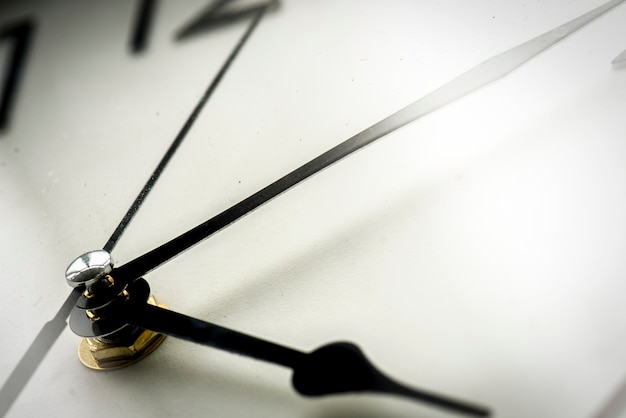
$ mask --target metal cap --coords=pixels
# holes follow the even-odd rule
[[[72,287],[78,287],[84,285],[89,286],[110,273],[113,268],[113,260],[109,252],[102,250],[96,250],[85,253],[73,261],[68,267],[65,274],[68,284]]]

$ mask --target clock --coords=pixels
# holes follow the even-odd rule
[[[0,376],[10,376],[45,324],[56,316],[70,292],[63,276],[67,266],[82,253],[109,246],[117,267],[124,265],[234,205],[308,161],[495,56],[546,32],[561,40],[505,76],[391,132],[369,146],[297,185],[144,276],[156,298],[175,311],[308,352],[329,341],[355,341],[378,367],[406,384],[488,405],[497,417],[589,417],[622,416],[626,312],[621,299],[626,224],[624,119],[626,72],[613,61],[624,49],[626,9],[619,6],[572,33],[557,28],[605,3],[601,1],[506,2],[389,2],[285,0],[268,10],[246,38],[259,4],[187,2],[87,3],[75,1],[2,3],[0,15],[2,75],[18,74],[0,93],[8,104],[0,145],[1,274],[5,301],[0,308],[3,347]],[[450,412],[389,395],[362,394],[303,399],[289,387],[290,370],[172,338],[136,365],[99,373],[84,367],[75,356],[80,339],[68,329],[59,333],[7,412],[7,416],[350,416],[455,416]],[[182,141],[121,234],[113,234],[176,137]]]

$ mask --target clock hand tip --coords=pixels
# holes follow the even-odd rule
[[[338,342],[323,346],[304,356],[301,360],[293,369],[292,383],[297,392],[306,396],[319,396],[351,392],[375,392],[402,396],[429,403],[435,406],[474,416],[490,416],[490,411],[485,407],[410,388],[391,379],[377,369],[366,357],[357,345],[347,342]]]

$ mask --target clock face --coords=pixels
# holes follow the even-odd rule
[[[356,341],[375,364],[405,383],[490,405],[497,417],[573,417],[618,416],[626,343],[626,305],[622,302],[626,235],[626,121],[626,71],[612,62],[626,47],[626,6],[620,6],[576,32],[509,75],[398,130],[304,182],[145,276],[156,298],[177,311],[306,351],[335,340]],[[0,376],[10,374],[43,325],[54,317],[70,291],[63,275],[68,264],[83,252],[103,247],[249,26],[250,16],[221,25],[210,21],[203,30],[177,42],[173,38],[208,7],[203,1],[159,2],[141,53],[128,49],[139,7],[148,3],[56,1],[0,3],[0,30],[29,16],[33,25],[6,125],[0,136],[0,270],[4,299],[0,312],[3,347]],[[428,93],[486,59],[548,31],[600,5],[603,1],[486,1],[283,1],[265,15],[223,76],[174,155],[111,252],[119,266],[210,218],[328,149]],[[396,397],[352,395],[307,400],[292,392],[289,370],[172,338],[139,364],[113,372],[98,373],[81,366],[75,353],[79,340],[68,328],[62,332],[9,411],[9,416],[429,416],[453,415]],[[0,45],[0,71],[11,72],[16,37],[5,36]],[[229,6],[250,8],[244,1]]]

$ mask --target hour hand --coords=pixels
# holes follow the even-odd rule
[[[339,342],[325,345],[306,355],[293,369],[292,383],[294,387],[300,394],[308,396],[317,396],[353,392],[371,392],[402,396],[461,413],[477,416],[489,416],[489,411],[486,407],[432,393],[419,389],[412,388],[396,381],[378,370],[366,357],[359,347],[352,343],[346,342]]]
[[[179,313],[146,303],[150,291],[147,282],[142,278],[127,286],[124,297],[86,315],[84,308],[76,307],[70,320],[70,326],[75,333],[85,337],[108,337],[128,325],[153,331],[287,367],[293,370],[292,383],[297,392],[306,396],[319,396],[355,392],[370,392],[401,396],[457,412],[477,416],[489,416],[489,411],[484,407],[411,388],[388,377],[373,365],[355,344],[344,342],[327,344],[309,353],[303,352]]]

